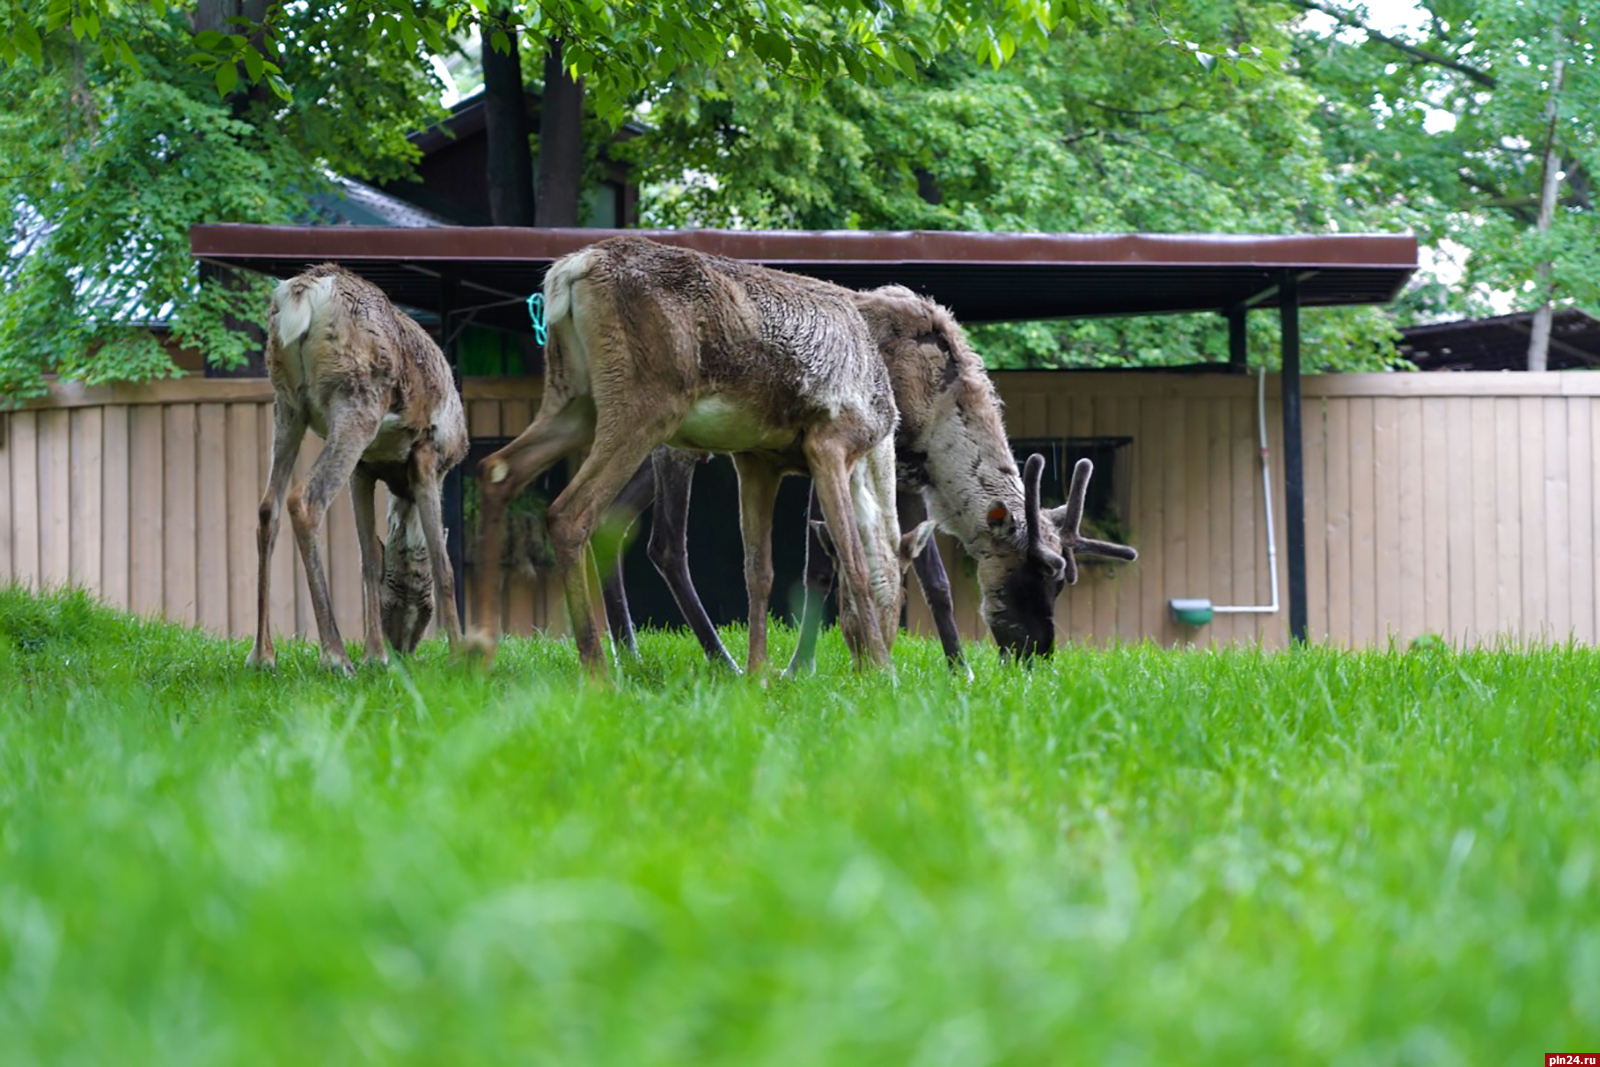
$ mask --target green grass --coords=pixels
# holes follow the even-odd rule
[[[0,590],[0,1059],[7,1063],[813,1064],[1538,1063],[1544,1051],[1592,1050],[1600,1039],[1600,654],[1576,647],[1460,653],[1441,647],[1381,654],[1065,650],[1032,671],[1003,667],[980,648],[971,685],[950,678],[931,643],[897,643],[898,682],[851,674],[836,634],[825,635],[817,677],[761,689],[707,670],[688,636],[651,633],[616,693],[581,685],[570,644],[508,640],[489,676],[454,665],[436,642],[406,666],[341,681],[320,674],[312,645],[285,642],[275,677],[245,671],[247,645],[109,612],[79,594],[38,597]]]

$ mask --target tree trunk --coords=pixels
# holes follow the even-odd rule
[[[487,148],[487,184],[491,220],[495,225],[532,226],[535,221],[531,153],[520,62],[519,39],[514,29],[505,28],[511,45],[507,54],[496,53],[490,42],[495,26],[486,20],[482,27],[482,48]]]
[[[583,130],[583,85],[570,79],[565,70],[560,39],[551,38],[544,61],[544,87],[541,107],[538,170],[537,214],[539,226],[578,226],[584,165]]]
[[[225,34],[241,33],[241,27],[228,21],[232,17],[246,18],[258,27],[267,19],[269,0],[199,0],[191,17],[191,26],[196,34],[209,30]],[[267,102],[270,90],[264,81],[250,83],[241,64],[239,71],[239,87],[229,94],[229,102],[235,118],[245,119],[253,104]],[[268,59],[274,58],[267,53],[262,33],[258,31],[249,36],[250,43]]]
[[[1564,60],[1556,59],[1552,67],[1552,82],[1547,110],[1548,126],[1544,156],[1541,197],[1536,229],[1541,234],[1546,233],[1551,226],[1560,183],[1560,171],[1556,140],[1560,95],[1564,73]],[[1545,371],[1548,366],[1548,351],[1553,315],[1553,304],[1550,286],[1551,262],[1543,259],[1537,266],[1537,285],[1542,301],[1533,318],[1527,361],[1528,371]]]

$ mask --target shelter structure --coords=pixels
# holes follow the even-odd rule
[[[1013,234],[941,232],[627,231],[634,235],[809,275],[858,289],[896,282],[937,299],[968,324],[1014,320],[1207,312],[1222,315],[1229,325],[1231,369],[1242,373],[1248,365],[1246,318],[1251,311],[1277,312],[1282,326],[1281,389],[1289,635],[1294,641],[1307,639],[1305,499],[1302,451],[1300,309],[1389,302],[1416,268],[1417,242],[1408,235],[1331,234],[1314,236]],[[518,332],[532,328],[524,304],[554,259],[618,232],[592,229],[288,227],[218,224],[191,228],[191,252],[204,263],[288,277],[317,262],[336,261],[381,286],[398,304],[439,316],[447,356],[464,325],[478,323]],[[462,530],[460,481],[446,501],[454,512],[453,531]],[[453,545],[459,574],[462,564],[459,535]]]
[[[1400,349],[1421,371],[1526,371],[1529,345],[1535,313],[1522,312],[1492,317],[1451,321],[1403,328]],[[1589,369],[1600,367],[1600,321],[1577,307],[1555,311],[1550,331],[1548,370]]]

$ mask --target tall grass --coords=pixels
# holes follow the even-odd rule
[[[342,681],[319,673],[311,644],[286,642],[275,677],[245,671],[247,645],[110,612],[77,593],[40,597],[0,590],[0,1059],[8,1063],[917,1063],[1535,1063],[1546,1050],[1591,1050],[1600,1034],[1600,655],[1583,648],[1368,653],[1066,649],[1031,670],[1003,666],[979,648],[974,684],[952,679],[929,642],[897,642],[898,680],[852,674],[836,636],[825,637],[816,677],[760,688],[706,668],[687,635],[649,633],[616,692],[581,685],[570,644],[509,640],[488,676],[454,664],[436,643],[405,664]]]

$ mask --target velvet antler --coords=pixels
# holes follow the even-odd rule
[[[1060,530],[1063,553],[1067,563],[1066,582],[1075,585],[1078,570],[1076,560],[1077,555],[1132,561],[1137,559],[1137,550],[1130,546],[1081,536],[1080,529],[1089,481],[1093,471],[1093,462],[1087,458],[1081,458],[1075,466],[1066,503],[1048,513],[1050,520],[1055,522]]]

